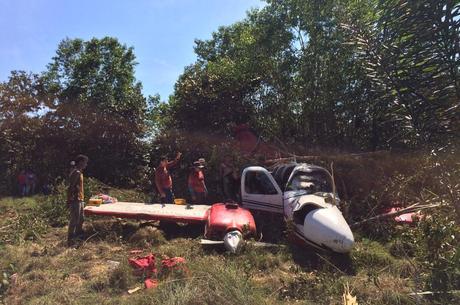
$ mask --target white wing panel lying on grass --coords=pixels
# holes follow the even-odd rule
[[[107,204],[103,204],[99,206],[85,206],[84,211],[85,215],[112,216],[122,218],[149,220],[162,220],[186,223],[197,223],[206,221],[207,212],[211,206],[203,205],[194,205],[190,206],[170,204],[161,204],[157,203],[153,204],[138,203],[132,202],[116,202],[118,203]]]

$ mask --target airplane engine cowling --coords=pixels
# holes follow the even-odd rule
[[[351,251],[354,243],[354,238],[350,228],[340,212],[336,206],[331,206],[329,207],[316,209],[308,213],[305,217],[303,227],[303,233],[304,237],[318,245],[325,247],[335,252],[344,253]]]
[[[223,203],[217,203],[212,205],[212,206],[208,211],[207,219],[205,229],[205,237],[211,239],[218,240],[222,240],[228,232],[237,230],[245,235],[256,236],[256,227],[254,219],[251,212],[235,204]]]

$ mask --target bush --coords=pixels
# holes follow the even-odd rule
[[[66,188],[65,184],[62,182],[55,187],[55,191],[52,195],[45,197],[43,201],[39,201],[37,209],[39,209],[38,213],[45,219],[50,226],[57,227],[62,227],[68,223],[68,208],[67,203]]]
[[[142,247],[147,247],[162,244],[166,242],[166,240],[163,234],[163,232],[156,228],[151,226],[147,226],[137,230],[130,238],[129,241],[134,245]]]
[[[84,187],[85,199],[89,199],[90,197],[99,193],[103,193],[111,196],[117,198],[118,201],[143,202],[149,202],[150,198],[144,193],[140,190],[136,189],[131,189],[129,190],[116,188],[103,183],[96,179],[92,178],[86,178],[85,180]]]
[[[419,258],[425,270],[429,272],[425,282],[427,290],[446,292],[452,290],[460,290],[460,254],[459,250],[460,228],[451,217],[453,216],[448,214],[440,212],[434,213],[431,217],[420,223],[418,234],[419,243],[421,250],[419,254]],[[436,294],[434,298],[444,302],[452,302],[452,295],[446,294]]]

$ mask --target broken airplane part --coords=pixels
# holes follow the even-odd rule
[[[86,216],[92,215],[101,216],[112,216],[123,218],[145,220],[155,220],[176,222],[183,223],[205,223],[205,231],[204,235],[207,240],[203,240],[202,243],[209,244],[224,244],[225,248],[231,252],[236,252],[240,246],[243,238],[256,235],[256,228],[254,218],[250,212],[234,203],[216,203],[211,206],[205,205],[194,205],[156,204],[151,204],[128,202],[116,202],[118,203],[104,204],[97,206],[88,206],[83,209]]]
[[[276,166],[271,173],[261,166],[253,166],[245,168],[242,175],[241,186],[242,203],[243,207],[255,211],[262,211],[272,213],[282,214],[287,223],[292,224],[294,240],[322,249],[330,250],[340,253],[346,253],[350,251],[354,243],[354,238],[351,230],[337,206],[339,199],[335,192],[332,178],[328,171],[321,167],[307,164],[290,163]]]
[[[342,253],[350,252],[354,243],[354,238],[350,229],[338,207],[339,198],[334,190],[334,186],[332,178],[328,171],[321,167],[305,164],[290,163],[275,167],[272,172],[260,166],[252,166],[244,169],[241,181],[241,189],[242,207],[235,203],[216,203],[211,206],[201,205],[190,206],[169,204],[151,204],[124,202],[85,207],[85,215],[113,216],[123,218],[128,218],[148,220],[157,220],[187,223],[205,223],[205,230],[203,244],[222,244],[231,252],[236,252],[245,236],[256,236],[256,224],[250,210],[272,213],[283,215],[287,223],[292,225],[292,235],[299,243],[312,245],[317,248]]]

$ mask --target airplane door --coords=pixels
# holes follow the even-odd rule
[[[281,190],[270,173],[265,168],[256,166],[246,168],[243,172],[241,184],[242,203],[245,208],[283,214],[283,199]]]

